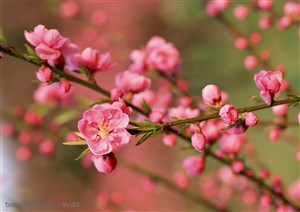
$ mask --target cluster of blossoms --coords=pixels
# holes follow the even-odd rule
[[[199,101],[187,94],[188,84],[184,81],[177,80],[177,74],[180,69],[181,60],[179,52],[174,45],[155,35],[149,40],[144,48],[133,50],[130,55],[131,63],[127,70],[118,73],[115,77],[115,85],[106,96],[111,98],[104,103],[95,105],[84,111],[82,118],[78,122],[77,126],[80,133],[76,134],[68,134],[66,143],[82,142],[88,146],[88,151],[84,150],[83,166],[88,167],[93,163],[99,173],[110,173],[117,167],[117,161],[115,153],[129,143],[135,130],[144,136],[140,139],[151,137],[157,130],[163,133],[162,138],[164,144],[169,147],[177,146],[177,138],[176,133],[190,141],[190,149],[195,150],[196,155],[186,157],[183,162],[184,172],[178,171],[174,177],[176,185],[180,188],[185,189],[190,185],[187,175],[193,176],[200,175],[205,169],[206,158],[211,152],[214,145],[218,144],[215,153],[215,157],[226,162],[231,167],[224,167],[217,172],[218,179],[212,179],[199,184],[200,190],[209,198],[217,193],[221,208],[225,209],[232,195],[234,189],[241,193],[243,201],[248,205],[258,202],[261,211],[269,210],[273,201],[271,194],[263,193],[259,202],[257,193],[250,184],[233,174],[242,174],[249,177],[254,177],[255,173],[247,167],[244,161],[238,158],[242,150],[247,150],[248,138],[245,132],[250,127],[256,126],[259,121],[253,110],[236,109],[234,105],[228,103],[229,96],[216,85],[212,84],[206,85],[202,90],[202,99]],[[70,82],[65,78],[60,76],[59,72],[65,72],[74,76],[78,74],[84,74],[91,86],[98,86],[94,78],[97,73],[110,70],[116,66],[112,61],[110,53],[101,53],[97,50],[89,47],[80,52],[77,46],[54,29],[49,30],[42,25],[37,25],[32,32],[25,31],[25,39],[35,47],[35,53],[42,63],[36,75],[41,84],[34,94],[35,102],[41,105],[47,105],[51,108],[68,106],[73,101]],[[289,90],[289,83],[284,77],[285,70],[283,66],[279,66],[273,71],[265,69],[254,75],[254,81],[260,92],[260,96],[266,107],[273,106],[274,100],[284,92]],[[33,132],[21,131],[18,135],[22,147],[16,153],[18,160],[27,161],[31,156],[32,152],[28,145],[34,137],[41,153],[45,155],[52,155],[56,147],[52,140],[36,135],[32,136]],[[263,17],[259,22],[259,26],[263,29],[268,29],[274,17],[271,12],[273,5],[273,0],[259,0],[251,2],[254,6],[239,5],[234,10],[234,16],[241,21],[247,20],[253,10],[261,10],[266,12],[268,17]],[[279,29],[283,30],[300,20],[300,4],[295,2],[287,2],[284,6],[284,15],[279,20]],[[221,13],[231,6],[231,0],[210,0],[206,5],[207,12],[211,17],[222,18]],[[250,50],[261,41],[260,33],[252,33],[249,39],[238,35],[235,40],[235,47],[240,50]],[[244,65],[247,70],[254,70],[269,60],[270,54],[264,50],[259,56],[255,54],[247,56],[244,61]],[[44,122],[45,115],[31,110],[22,113],[22,118],[29,126],[38,127]],[[273,113],[282,120],[286,122],[288,111],[288,104],[283,104],[272,108]],[[273,141],[277,141],[285,127],[279,124],[272,127],[269,137]],[[283,194],[283,188],[280,177],[271,178],[272,188],[276,194]],[[158,82],[158,87],[155,91],[149,71],[156,71],[165,77]],[[299,200],[299,181],[291,186],[290,192],[295,199]],[[14,126],[8,124],[3,126],[3,132],[10,136],[16,133]],[[180,95],[178,99],[173,96],[174,89],[169,81],[175,79],[177,84],[177,90]],[[78,8],[68,5],[74,9],[69,13],[62,8],[63,14],[70,17],[78,12]],[[265,170],[259,174],[262,182],[270,177],[269,171]],[[277,211],[294,211],[288,206],[280,205]],[[132,115],[132,108],[137,110],[138,114]],[[300,160],[300,148],[297,152],[297,159]],[[57,125],[53,124],[51,128],[56,129]],[[298,118],[300,125],[300,112]],[[135,119],[132,123],[129,119]]]

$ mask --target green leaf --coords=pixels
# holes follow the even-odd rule
[[[64,145],[87,145],[87,142],[84,140],[81,139],[79,140],[67,142],[63,142]]]
[[[28,54],[33,57],[36,58],[38,58],[38,55],[36,53],[29,45],[25,44],[24,45],[26,49]]]
[[[154,127],[157,125],[152,122],[148,120],[147,120],[144,122],[131,121],[130,123],[132,126],[141,127]]]
[[[7,42],[7,40],[4,33],[2,26],[0,26],[0,43],[2,44],[6,44]]]
[[[89,79],[93,76],[92,75],[88,68],[84,66],[83,65],[79,71],[82,73]]]
[[[179,133],[180,134],[184,132],[186,128],[188,128],[190,124],[191,123],[186,123],[188,124],[185,124],[179,128],[178,134]]]
[[[88,149],[87,147],[78,157],[73,160],[79,160],[85,157],[90,151],[89,147]]]
[[[150,113],[151,112],[151,108],[145,100],[143,98],[142,107],[147,113]]]
[[[62,125],[73,120],[78,114],[79,113],[74,110],[70,110],[66,111],[67,110],[60,112],[53,120],[54,122],[59,124]]]
[[[153,132],[145,133],[147,134],[143,135],[136,145],[137,146],[143,143],[155,133],[154,130]]]

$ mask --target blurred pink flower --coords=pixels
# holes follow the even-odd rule
[[[51,70],[52,69],[50,69],[47,67],[44,66],[40,67],[40,68],[36,74],[37,79],[42,82],[44,83],[48,83],[52,80],[53,74]]]
[[[252,127],[254,126],[258,123],[258,119],[255,113],[251,112],[248,112],[244,117],[246,126]]]
[[[78,128],[79,130],[87,141],[87,143],[91,151],[95,155],[105,155],[111,152],[115,149],[122,146],[126,145],[129,141],[131,136],[126,128],[129,123],[129,119],[128,115],[119,108],[115,106],[111,105],[108,107],[100,105],[96,105],[92,108],[84,112],[83,117],[78,123]]]
[[[267,105],[271,105],[273,97],[279,90],[281,85],[282,79],[282,73],[279,71],[273,71],[275,72],[269,71],[263,71],[265,70],[261,71],[257,74],[254,75],[254,79],[257,87],[261,90],[260,95]]]
[[[179,51],[175,48],[173,44],[171,43],[166,42],[163,38],[157,36],[153,36],[148,42],[146,48],[147,54],[146,61],[149,66],[150,67],[157,70],[164,72],[167,74],[171,74],[175,73],[179,70],[180,60],[180,56]]]
[[[188,174],[194,176],[200,174],[204,169],[205,161],[203,157],[197,156],[190,156],[186,158],[185,158],[183,162],[183,165],[186,170]]]
[[[145,50],[140,50],[134,49],[130,54],[130,58],[133,62],[134,63],[129,66],[130,71],[142,74],[143,73],[147,70],[147,65],[145,60],[146,56],[146,54]]]
[[[151,79],[137,73],[134,73],[129,71],[125,71],[118,74],[115,79],[115,83],[117,87],[117,88],[121,89],[124,93],[130,92],[137,93],[142,92],[146,90],[150,87],[151,83]]]

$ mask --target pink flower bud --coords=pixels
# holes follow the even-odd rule
[[[28,161],[32,156],[32,151],[29,147],[23,146],[24,147],[19,147],[16,152],[16,156],[17,160],[21,161],[22,162]]]
[[[124,195],[120,192],[113,192],[111,195],[111,199],[112,203],[114,203],[116,205],[121,205],[124,201]]]
[[[298,123],[300,126],[300,111],[298,114]]]
[[[123,94],[122,90],[117,88],[114,89],[113,88],[110,92],[110,95],[112,99],[116,101],[120,99],[118,98],[122,98]]]
[[[242,21],[246,20],[249,16],[250,15],[250,11],[249,7],[242,5],[237,6],[234,10],[234,14],[235,18],[241,21]]]
[[[260,175],[260,177],[263,181],[264,180],[270,177],[270,174],[268,170],[263,170]]]
[[[263,10],[270,10],[273,6],[273,0],[258,0],[257,3],[259,8]]]
[[[74,18],[79,12],[79,8],[78,4],[75,1],[69,0],[65,1],[63,1],[60,6],[60,13],[62,17],[67,18]]]
[[[189,185],[189,180],[187,176],[182,172],[176,172],[174,176],[175,182],[178,187],[182,189],[186,189]]]
[[[180,91],[185,92],[183,91],[188,91],[189,87],[189,83],[185,80],[181,79],[178,79],[177,82],[177,86]]]
[[[68,93],[70,91],[71,87],[71,83],[69,81],[65,80],[64,80],[59,83],[60,89],[63,93]]]
[[[193,134],[191,138],[192,142],[192,146],[198,151],[202,153],[205,151],[206,142],[206,138],[204,134],[201,132],[199,132],[195,131],[197,132]]]
[[[288,16],[284,16],[280,18],[278,25],[278,29],[280,30],[284,30],[291,26],[292,24],[292,18]]]
[[[270,17],[266,16],[265,16],[261,18],[260,17],[259,23],[259,27],[264,30],[265,30],[269,29],[272,25],[272,21]]]
[[[261,205],[265,207],[267,207],[271,205],[272,201],[271,197],[269,195],[265,194],[266,195],[261,196],[260,201]]]
[[[43,119],[43,117],[35,112],[33,111],[27,111],[24,116],[24,119],[27,124],[32,125],[40,125],[42,123]]]
[[[271,55],[269,51],[265,50],[261,52],[260,55],[260,59],[264,61],[268,61],[269,60]]]
[[[107,16],[105,12],[101,10],[96,10],[92,13],[91,17],[91,21],[94,25],[99,26],[104,25],[107,20]]]
[[[284,11],[285,15],[297,17],[298,16],[300,16],[300,3],[298,2],[286,2],[284,6]]]
[[[235,42],[235,47],[240,50],[244,50],[248,48],[249,46],[248,40],[247,39],[243,37],[240,37],[236,39]]]
[[[299,191],[300,184],[300,180],[299,180],[295,182],[290,186],[288,191],[291,197],[296,200],[299,201],[300,201],[300,189]]]
[[[42,66],[38,71],[36,74],[37,79],[42,82],[44,83],[48,83],[52,80],[53,74],[51,70],[52,69],[47,68],[49,67]]]
[[[281,130],[276,127],[275,127],[271,129],[269,135],[270,140],[273,141],[274,141],[274,142],[279,140],[282,132],[282,130]]]
[[[183,162],[183,165],[189,175],[194,176],[200,174],[204,169],[205,161],[203,157],[197,156],[189,156],[191,157],[187,157]]]
[[[227,154],[236,154],[240,152],[242,148],[244,142],[243,141],[243,137],[242,139],[241,135],[231,134],[226,134],[222,136],[220,142],[220,147],[223,152]]]
[[[252,33],[250,38],[251,42],[255,45],[259,43],[261,40],[262,39],[260,34],[256,32]]]
[[[288,91],[290,87],[289,81],[287,79],[283,79],[281,85],[281,89],[285,91]]]
[[[288,105],[286,104],[282,105],[280,105],[272,107],[272,110],[275,115],[280,116],[286,116],[288,113]]]
[[[256,69],[258,67],[259,63],[259,61],[257,57],[253,55],[248,55],[244,60],[244,65],[246,69],[250,71]]]
[[[210,84],[206,86],[202,89],[202,97],[203,99],[208,105],[215,106],[221,103],[221,92],[219,88],[216,85]]]
[[[208,16],[212,17],[216,17],[220,12],[221,10],[212,2],[208,2],[206,5],[206,11],[208,15]]]
[[[231,125],[236,123],[238,119],[238,112],[234,107],[234,106],[230,104],[226,104],[228,105],[223,106],[219,112],[219,114],[223,121],[227,124]]]
[[[95,166],[98,171],[98,172],[103,173],[110,173],[116,168],[117,164],[117,160],[115,156],[111,151],[109,154],[105,155],[97,156],[99,155],[93,155],[91,158]]]
[[[2,124],[0,126],[1,130],[0,134],[4,136],[9,138],[13,136],[14,136],[14,135],[16,132],[15,126],[13,124],[9,123],[1,123]]]
[[[244,115],[245,123],[246,125],[250,127],[251,127],[255,126],[258,122],[258,119],[256,115],[254,114],[256,113],[250,112],[248,113],[246,113],[245,117]]]
[[[244,166],[243,162],[239,161],[237,161],[232,164],[232,169],[235,173],[239,173],[243,171],[244,170]]]
[[[28,131],[24,131],[19,134],[19,139],[20,143],[25,145],[30,143],[32,138],[31,139],[31,135]]]
[[[48,140],[44,140],[39,146],[39,149],[40,153],[44,154],[45,155],[52,155],[54,153],[55,149],[55,144],[52,140],[46,139]]]
[[[175,146],[177,142],[177,138],[175,134],[164,134],[163,137],[163,143],[167,146],[171,147]]]

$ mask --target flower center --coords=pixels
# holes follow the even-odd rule
[[[99,130],[98,134],[101,138],[105,138],[109,136],[108,135],[110,134],[110,131],[107,126],[99,126]]]

